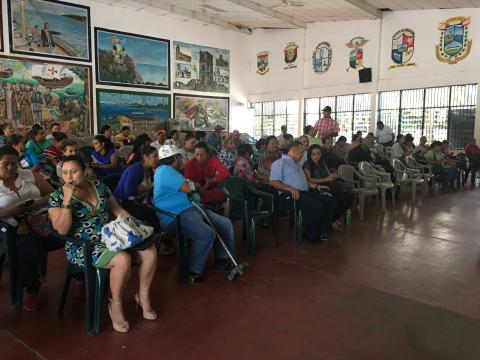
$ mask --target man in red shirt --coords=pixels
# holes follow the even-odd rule
[[[322,111],[323,113],[323,118],[320,119],[315,123],[314,128],[317,132],[317,138],[328,138],[332,137],[333,138],[337,136],[340,130],[338,124],[331,116],[331,107],[326,105]]]
[[[199,191],[201,197],[202,203],[209,204],[220,204],[226,201],[226,197],[225,196],[220,188],[220,183],[230,175],[228,169],[224,167],[219,159],[215,156],[210,154],[207,143],[199,142],[195,147],[195,157],[185,163],[184,172],[184,176],[185,178],[194,182]]]
[[[476,144],[476,140],[475,138],[471,138],[468,144],[466,145],[465,150],[466,155],[470,162],[469,168],[466,173],[463,182],[464,185],[466,181],[468,176],[468,170],[472,171],[471,172],[471,184],[473,185],[475,184],[476,174],[476,170],[480,168],[480,149]]]

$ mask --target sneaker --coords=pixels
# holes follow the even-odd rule
[[[27,294],[25,295],[24,304],[24,310],[30,312],[35,312],[39,310],[40,305],[39,298],[38,294]]]
[[[201,274],[196,273],[194,272],[190,272],[190,283],[193,284],[200,284],[204,282],[205,281],[201,275]]]

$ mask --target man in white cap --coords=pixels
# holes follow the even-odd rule
[[[185,179],[179,171],[182,166],[182,159],[178,148],[173,145],[163,145],[159,151],[159,163],[154,176],[154,206],[179,216],[182,235],[191,240],[190,253],[190,282],[197,284],[204,281],[201,275],[214,242],[216,247],[215,252],[216,256],[214,270],[229,272],[232,268],[232,264],[228,259],[228,255],[220,244],[215,242],[216,236],[214,231],[204,220],[199,210],[193,206],[188,195],[196,191],[194,183]],[[232,222],[227,218],[206,209],[207,214],[232,254],[235,255],[235,243]],[[162,228],[172,233],[176,232],[174,220],[166,215],[158,214]]]

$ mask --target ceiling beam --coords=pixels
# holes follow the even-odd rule
[[[383,17],[383,13],[374,6],[363,0],[344,0],[348,3],[363,11],[372,16],[379,19]]]
[[[176,5],[170,5],[162,2],[158,0],[134,0],[137,2],[148,6],[142,9],[148,11],[148,7],[160,9],[171,13],[183,16],[217,26],[231,30],[238,31],[247,34],[251,34],[251,29],[224,21],[207,15],[201,12],[185,9],[180,7]]]
[[[307,24],[303,21],[293,16],[287,15],[285,14],[262,5],[250,0],[225,0],[238,5],[242,7],[247,8],[256,12],[270,17],[295,26],[301,28],[306,28]]]

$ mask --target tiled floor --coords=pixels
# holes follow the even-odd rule
[[[126,311],[132,328],[128,334],[115,333],[106,314],[102,333],[96,337],[86,336],[83,319],[84,305],[72,296],[68,298],[64,316],[59,318],[56,313],[65,267],[63,254],[59,251],[49,256],[48,283],[42,290],[43,310],[37,313],[26,313],[20,310],[11,310],[8,305],[8,284],[4,273],[0,291],[0,359],[228,359],[456,359],[480,359],[480,284],[479,189],[468,187],[454,194],[439,194],[418,202],[415,208],[402,201],[395,211],[390,206],[385,214],[377,215],[374,203],[370,205],[364,221],[358,221],[354,212],[353,226],[347,231],[335,233],[327,245],[295,244],[286,224],[282,224],[281,247],[274,249],[269,229],[260,229],[258,255],[251,260],[247,274],[234,283],[229,283],[222,274],[207,272],[207,282],[200,286],[182,286],[176,282],[176,263],[174,257],[161,257],[153,291],[154,305],[161,315],[155,323],[144,320],[135,311],[133,299],[136,282],[130,284],[126,300]],[[244,247],[238,243],[241,254]]]

